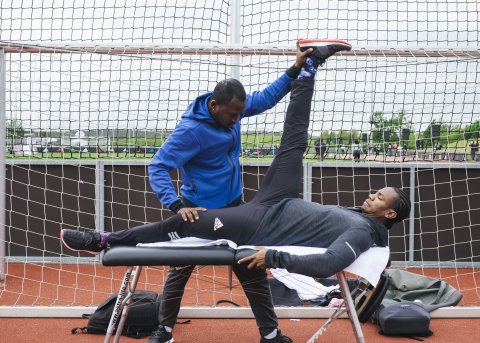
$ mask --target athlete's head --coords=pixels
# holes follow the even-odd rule
[[[211,100],[208,102],[209,110],[216,122],[224,128],[230,128],[238,121],[240,113],[244,111],[246,102],[246,93],[242,84],[237,79],[227,79],[218,83],[214,89]]]
[[[364,202],[361,207],[363,212],[385,224],[389,228],[395,223],[399,222],[408,217],[411,209],[411,202],[406,192],[399,188],[393,187],[385,187],[375,193],[370,195]]]

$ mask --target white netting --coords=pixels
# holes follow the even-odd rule
[[[172,214],[161,206],[149,187],[146,169],[150,159],[178,122],[184,110],[197,95],[213,89],[217,82],[236,74],[249,92],[264,88],[293,63],[296,38],[339,38],[351,42],[355,50],[332,58],[318,74],[310,128],[310,147],[306,155],[305,199],[330,204],[358,206],[371,191],[389,185],[404,187],[414,200],[412,217],[391,229],[390,242],[394,265],[443,278],[465,294],[464,306],[480,304],[480,229],[480,169],[474,143],[479,137],[480,126],[478,2],[474,1],[418,1],[410,4],[403,1],[280,1],[243,1],[239,7],[235,1],[154,1],[41,1],[2,1],[0,5],[0,47],[4,49],[5,106],[6,183],[5,268],[5,282],[0,292],[0,305],[95,305],[118,288],[121,270],[101,267],[94,258],[61,249],[58,236],[61,227],[113,231],[165,218]],[[273,109],[242,122],[242,160],[246,200],[256,191],[280,139],[288,96]],[[205,267],[197,271],[185,297],[184,305],[214,305],[216,300],[227,298],[244,303],[242,292],[237,286],[231,294],[225,268]],[[149,268],[140,287],[160,290],[165,277],[163,268]],[[360,163],[352,163],[352,151],[357,139],[361,149]],[[180,182],[174,173],[175,185]]]

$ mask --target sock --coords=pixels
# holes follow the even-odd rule
[[[278,329],[274,329],[271,333],[263,337],[266,339],[272,339],[276,337],[278,332]]]
[[[109,233],[100,233],[100,242],[98,243],[99,247],[103,248],[107,248],[108,244],[108,239]]]
[[[305,63],[302,65],[298,79],[302,79],[306,78],[308,79],[312,79],[314,78],[317,71],[318,66],[320,65],[321,61],[315,56],[309,55],[306,59]]]
[[[167,326],[163,326],[166,332],[171,333],[172,331],[172,327]]]

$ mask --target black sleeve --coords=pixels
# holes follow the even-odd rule
[[[266,266],[269,268],[283,268],[290,272],[301,274],[313,277],[328,277],[348,267],[361,253],[367,250],[372,246],[374,241],[371,233],[364,229],[352,229],[347,231],[336,239],[325,252],[324,254],[315,254],[300,256],[274,250],[268,250],[266,256]]]
[[[300,69],[295,68],[295,66],[293,64],[286,72],[289,77],[293,78],[297,78],[300,73]]]
[[[176,201],[168,208],[174,213],[177,214],[177,213],[180,209],[185,207],[181,200],[180,199]]]

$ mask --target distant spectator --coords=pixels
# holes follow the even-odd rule
[[[387,147],[387,156],[391,156],[392,154],[392,144],[389,143]]]
[[[316,158],[318,156],[322,157],[321,152],[321,148],[322,140],[320,139],[316,139],[318,140],[315,140],[314,144],[315,150],[315,154],[314,158]]]
[[[477,139],[476,143],[474,140],[470,145],[471,151],[471,157],[472,161],[477,161],[478,159],[479,143]]]
[[[315,144],[315,155],[314,157],[315,159],[318,155],[322,161],[325,158],[327,147],[323,140],[319,138],[319,139],[316,140],[314,144]]]
[[[326,156],[327,152],[327,145],[323,142],[325,141],[321,140],[320,148],[321,152],[321,157],[322,161]]]
[[[352,146],[353,157],[355,162],[360,162],[361,148],[358,140],[355,140],[355,142]]]
[[[437,143],[434,147],[433,150],[433,159],[436,159],[437,153],[439,150],[440,152],[443,146],[441,143]]]
[[[397,152],[399,148],[399,146],[395,141],[392,148],[393,148],[393,156],[397,156]]]

